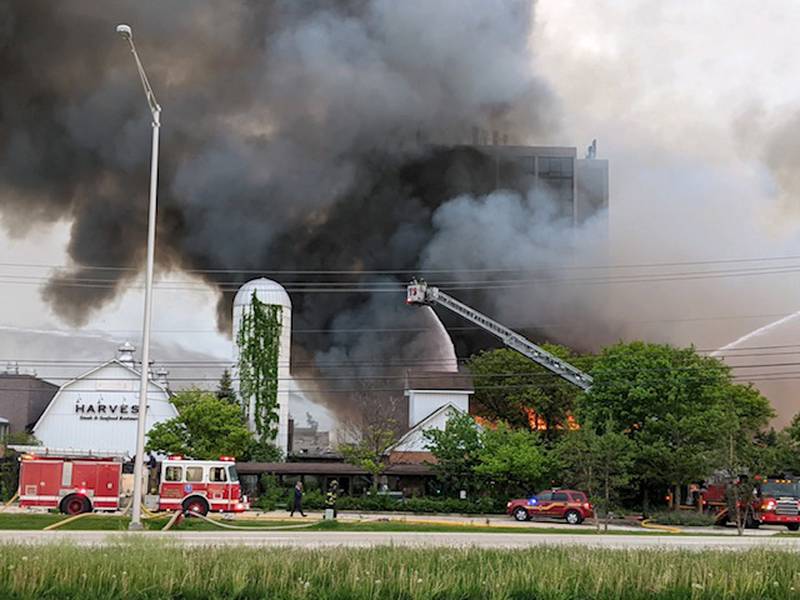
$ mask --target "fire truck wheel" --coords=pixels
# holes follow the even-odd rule
[[[66,496],[60,503],[60,510],[63,514],[72,515],[76,515],[89,512],[91,511],[91,505],[89,501],[86,497],[75,494]]]
[[[788,524],[787,525],[787,529],[790,531],[798,531],[800,528],[800,523],[790,523]]]
[[[518,507],[520,508],[515,509],[513,515],[516,521],[527,521],[530,517],[526,509],[522,507]]]
[[[748,514],[745,520],[745,528],[750,529],[758,529],[760,526],[760,521],[756,520],[752,515]]]
[[[208,514],[209,508],[208,502],[202,497],[198,496],[194,496],[183,501],[182,506],[184,511],[190,511],[204,516]]]
[[[565,515],[565,519],[568,524],[573,525],[577,525],[579,524],[584,520],[579,512],[574,510],[569,510]]]

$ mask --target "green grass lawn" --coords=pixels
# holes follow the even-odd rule
[[[363,531],[368,532],[457,532],[468,533],[482,532],[528,534],[546,534],[565,533],[585,535],[596,535],[595,529],[585,527],[579,528],[515,527],[469,525],[394,521],[363,521],[359,522],[323,521],[317,522],[299,519],[273,520],[222,520],[224,524],[241,527],[256,527],[265,529],[308,524],[307,530]],[[57,528],[62,531],[91,530],[124,531],[128,529],[129,517],[99,514],[86,516]],[[38,530],[66,518],[62,515],[54,514],[0,514],[0,530]],[[183,521],[175,530],[219,531],[224,534],[225,530],[199,519],[191,518]],[[145,527],[150,530],[159,530],[167,524],[168,516],[144,520]],[[662,532],[643,530],[639,532],[609,532],[612,536],[622,533],[637,535],[658,535]]]
[[[368,599],[411,600],[425,599],[456,600],[686,599],[795,599],[800,589],[800,560],[794,553],[760,550],[746,552],[632,551],[595,550],[582,548],[544,548],[512,550],[375,548],[371,549],[273,549],[240,547],[194,548],[144,541],[137,537],[135,543],[118,542],[112,546],[90,549],[61,545],[32,546],[16,545],[0,546],[0,598],[18,600],[81,599],[146,600],[157,599],[284,600],[307,599],[321,600]]]

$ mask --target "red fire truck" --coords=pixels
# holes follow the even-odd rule
[[[758,483],[755,487],[755,493],[750,503],[750,509],[747,516],[747,526],[752,527],[757,527],[762,524],[769,525],[782,525],[793,531],[800,530],[800,480],[785,478],[762,478],[756,477]],[[719,523],[725,523],[731,518],[728,514],[727,492],[728,488],[724,483],[714,483],[707,486],[702,492],[701,497],[705,510],[717,516]]]
[[[37,507],[56,508],[67,514],[77,514],[93,511],[116,511],[121,505],[122,458],[36,454],[28,453],[21,457],[19,495],[20,507]],[[186,510],[206,515],[209,511],[228,512],[240,512],[250,509],[247,497],[242,495],[233,457],[224,457],[216,461],[204,461],[172,456],[151,470],[150,478],[157,493],[146,496],[145,503],[151,510]]]
[[[242,493],[233,457],[222,457],[217,461],[208,461],[188,459],[178,456],[171,456],[161,463],[159,491],[158,495],[145,497],[149,509],[174,510],[181,509],[205,515],[210,511],[221,512],[241,512],[250,508],[247,498]]]
[[[95,510],[118,510],[120,505],[120,486],[122,463],[120,459],[110,458],[81,457],[69,458],[52,456],[24,455],[21,461],[19,479],[19,501],[21,507],[38,507],[57,508],[67,514],[78,514]]]

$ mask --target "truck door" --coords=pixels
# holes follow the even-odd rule
[[[552,503],[552,492],[543,492],[536,495],[536,502],[531,508],[530,512],[535,516],[547,516],[549,510]]]
[[[211,466],[209,469],[209,475],[208,494],[209,500],[216,503],[223,502],[227,505],[230,499],[230,487],[227,483],[227,476],[226,467],[222,466]]]
[[[554,492],[552,496],[552,502],[548,511],[548,517],[561,518],[565,515],[569,499],[569,498],[566,492]]]

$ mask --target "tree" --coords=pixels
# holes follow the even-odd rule
[[[480,352],[469,360],[469,368],[473,376],[476,391],[474,398],[478,414],[493,421],[503,421],[514,427],[541,429],[544,438],[550,440],[555,438],[559,429],[566,429],[567,419],[573,409],[575,400],[580,390],[530,359],[509,348]],[[543,349],[578,366],[585,360],[575,356],[565,347],[545,344]],[[538,427],[531,421],[534,414],[540,422]]]
[[[378,479],[385,469],[385,456],[390,447],[399,439],[400,428],[396,418],[399,399],[394,396],[374,393],[383,385],[379,380],[360,380],[360,390],[352,398],[358,417],[342,425],[341,431],[349,440],[338,445],[338,449],[345,461],[367,471],[371,478],[373,493],[378,491]],[[380,405],[375,402],[379,397]]]
[[[558,465],[565,483],[587,491],[603,521],[604,529],[607,530],[612,505],[618,500],[620,490],[629,484],[633,475],[632,470],[635,447],[629,437],[616,431],[614,425],[608,422],[600,433],[590,424],[586,424],[577,431],[572,431],[563,436],[553,451],[553,458]],[[601,522],[597,519],[598,529]]]
[[[179,416],[156,424],[149,430],[146,451],[166,454],[180,454],[198,459],[214,459],[226,455],[246,459],[253,446],[253,436],[242,422],[241,413],[238,407],[218,398],[215,394],[198,390],[189,390],[175,395],[173,401],[179,411]]]
[[[735,523],[741,536],[747,522],[751,517],[751,503],[758,482],[756,476],[774,474],[776,469],[780,468],[779,460],[781,457],[760,441],[764,438],[762,432],[774,412],[768,402],[753,386],[731,384],[720,391],[718,402],[722,415],[716,434],[718,440],[714,465],[717,472],[726,483],[727,493],[728,515]]]
[[[225,369],[222,374],[218,384],[218,388],[216,392],[216,395],[218,399],[227,401],[231,403],[237,403],[236,393],[233,388],[229,369]]]
[[[241,399],[245,412],[253,410],[251,417],[255,424],[255,431],[258,437],[273,441],[277,435],[278,413],[278,363],[283,314],[281,306],[264,304],[258,299],[254,289],[249,310],[243,313],[236,342],[239,349],[239,386]]]
[[[363,436],[356,442],[340,444],[339,450],[345,461],[363,469],[370,474],[373,492],[378,492],[378,479],[385,469],[384,454],[397,438],[392,430],[376,428],[365,432]]]
[[[649,485],[674,486],[676,506],[680,501],[680,486],[706,477],[712,465],[712,453],[724,415],[719,402],[731,385],[729,369],[717,359],[698,355],[694,348],[675,348],[671,346],[634,342],[626,344],[622,343],[606,348],[594,362],[592,373],[594,380],[591,390],[579,398],[578,415],[580,423],[614,423],[618,432],[627,435],[635,444],[635,471],[645,491]]]
[[[478,464],[481,447],[480,430],[473,417],[468,414],[459,414],[450,417],[443,430],[433,428],[423,432],[427,449],[433,454],[435,461],[431,467],[446,494],[456,494],[462,489],[471,495],[479,491],[482,486],[475,476],[475,470]]]
[[[474,472],[496,490],[508,496],[531,493],[545,482],[545,476],[548,470],[548,463],[544,448],[541,444],[538,434],[522,429],[512,429],[502,423],[493,429],[489,428],[484,429],[480,436],[481,447],[478,453],[478,462]]]

